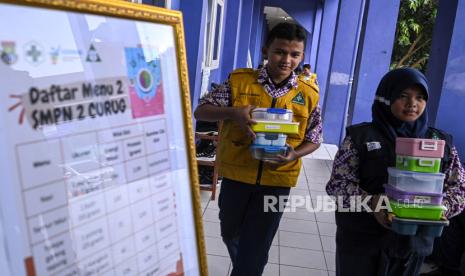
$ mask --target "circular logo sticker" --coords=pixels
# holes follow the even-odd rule
[[[137,83],[139,87],[142,91],[147,93],[152,89],[153,85],[153,78],[151,74],[147,69],[143,68],[138,73],[137,79]]]
[[[143,99],[143,100],[148,102],[149,101],[154,97],[156,93],[156,89],[154,89],[155,83],[155,81],[151,72],[145,68],[141,68],[143,69],[140,69],[136,77],[137,87],[140,89],[137,89],[138,94],[139,98]]]

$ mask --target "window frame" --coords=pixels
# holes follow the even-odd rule
[[[206,62],[206,66],[212,69],[217,69],[219,66],[219,62],[221,55],[221,46],[223,33],[224,21],[224,0],[211,0],[211,7],[208,9],[211,10],[211,14],[206,16],[210,19],[210,28],[206,27],[206,31],[211,34],[207,43],[206,48],[207,46],[206,55],[207,53]],[[218,26],[217,26],[218,8],[219,6],[221,12]],[[216,57],[214,57],[215,44],[216,42],[217,50]],[[219,27],[218,33],[216,33],[218,27]],[[207,24],[208,22],[204,23]]]

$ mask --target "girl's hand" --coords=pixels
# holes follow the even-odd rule
[[[370,206],[373,212],[372,213],[379,224],[385,228],[390,229],[391,229],[391,222],[389,219],[388,210],[384,209],[381,209],[377,211],[376,208],[377,207],[381,197],[385,195],[373,195],[372,199],[371,200],[371,206]]]

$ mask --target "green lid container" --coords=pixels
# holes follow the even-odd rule
[[[416,172],[433,173],[439,173],[440,171],[441,158],[427,158],[423,157],[405,156],[397,155],[396,162],[396,168],[398,169]]]
[[[404,218],[414,219],[431,220],[440,220],[444,211],[446,210],[446,207],[442,205],[423,205],[408,203],[404,203],[395,201],[391,199],[390,204],[392,211],[397,217]]]

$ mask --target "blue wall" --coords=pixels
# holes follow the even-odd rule
[[[325,100],[327,83],[329,82],[329,74],[331,59],[332,52],[335,36],[335,31],[338,14],[339,1],[325,1],[322,19],[320,36],[318,50],[318,54],[316,63],[315,70],[318,76],[318,80],[320,89],[320,104],[324,105]]]
[[[346,118],[349,101],[352,80],[355,67],[355,62],[358,43],[359,28],[362,23],[360,19],[363,13],[364,0],[341,0],[336,31],[336,35],[331,63],[330,76],[330,81],[325,96],[326,98],[323,109],[324,115],[323,126],[325,133],[325,142],[338,145],[345,134]]]
[[[220,68],[211,72],[210,81],[222,82],[233,69],[245,66],[247,61],[247,50],[250,49],[254,67],[261,61],[261,49],[267,30],[263,10],[264,5],[280,7],[293,17],[311,33],[306,51],[306,62],[310,61],[318,76],[324,120],[325,142],[339,144],[344,134],[344,128],[347,122],[347,109],[350,109],[349,123],[355,123],[370,120],[373,97],[379,80],[388,69],[393,43],[394,30],[400,0],[328,0],[324,1],[270,0],[226,0],[225,18],[221,52]],[[457,119],[465,116],[465,52],[462,48],[465,42],[465,0],[439,1],[438,19],[435,28],[427,75],[430,85],[431,96],[427,106],[430,116],[430,123],[453,134],[457,148],[465,156],[465,127],[457,127]],[[183,11],[191,94],[194,109],[199,96],[201,80],[201,65],[203,57],[205,16],[207,1],[172,0],[172,8]],[[364,4],[368,3],[368,10],[363,9]],[[365,28],[360,32],[362,24]]]
[[[451,0],[449,1],[439,1],[438,11],[434,28],[430,52],[430,57],[428,61],[428,68],[426,74],[429,84],[429,88],[430,92],[427,107],[429,118],[429,124],[434,126],[439,105],[439,100],[443,89],[444,79],[447,63],[447,59],[449,54],[456,15],[457,5],[458,4],[457,0]]]
[[[312,42],[312,46],[309,58],[310,60],[309,64],[310,63],[312,67],[312,71],[316,71],[316,67],[319,43],[321,29],[322,25],[323,10],[323,6],[319,1],[316,6],[315,16],[313,26],[313,30],[311,38]]]
[[[313,28],[314,16],[314,12],[316,9],[316,1],[295,1],[269,0],[265,0],[264,5],[267,6],[279,7],[285,11],[295,20],[309,31],[312,32]]]
[[[252,22],[252,18],[254,5],[254,1],[248,0],[243,0],[242,3],[240,18],[239,35],[240,33],[239,39],[238,50],[236,58],[236,68],[241,68],[246,67],[247,63],[247,59],[250,42],[251,38]]]
[[[250,48],[253,67],[257,69],[257,67],[261,61],[261,56],[260,52],[261,46],[261,39],[263,31],[264,23],[264,11],[263,0],[255,0],[254,4],[253,15],[252,28],[250,44]]]
[[[260,52],[259,53],[259,61],[261,62],[263,59],[262,47],[265,45],[268,31],[268,26],[265,17],[263,17],[261,33],[260,37],[256,36],[258,37],[256,38],[260,40],[260,44],[256,44],[256,51]],[[258,46],[259,45],[261,46]]]
[[[450,133],[454,136],[454,142],[457,147],[463,162],[465,157],[465,126],[462,120],[465,116],[465,47],[465,1],[459,0],[453,30],[449,53],[448,54],[442,92],[436,118],[436,127],[444,130]],[[455,14],[454,10],[449,10],[450,14]]]
[[[256,42],[253,49],[254,51],[254,64],[260,65],[262,62],[262,48],[265,42],[266,37],[268,30],[268,28],[264,13],[263,12],[263,7],[262,5],[261,11],[261,15],[260,19],[258,23],[258,31],[256,35]]]
[[[315,15],[317,6],[317,1],[292,1],[270,0],[265,0],[265,5],[268,6],[280,7],[282,9],[307,30],[307,44],[305,50],[305,57],[303,63],[310,63],[311,52],[313,40],[312,41],[312,36],[314,28]]]
[[[199,98],[202,79],[202,63],[204,58],[203,53],[205,45],[204,40],[205,33],[204,32],[206,22],[205,18],[208,11],[208,1],[185,1],[175,0],[177,1],[172,1],[172,8],[174,8],[177,4],[183,13],[184,26],[186,37],[186,41],[187,57],[189,73],[190,90],[192,102],[192,106],[195,110]],[[226,30],[226,19],[228,15],[228,8],[226,3],[234,1],[225,1],[223,21],[223,31],[219,48],[220,54],[220,62],[219,67],[210,71],[210,74],[208,88],[212,82],[218,83],[222,82],[222,64]]]
[[[354,83],[355,87],[351,96],[351,105],[349,108],[349,113],[348,124],[354,124],[365,121],[371,121],[371,108],[376,90],[379,82],[383,75],[388,71],[392,54],[393,47],[400,0],[377,0],[368,2],[368,12],[366,20],[365,27],[363,31],[364,35],[361,39],[361,44],[359,49],[360,57],[356,78]]]
[[[180,10],[181,6],[181,0],[171,0],[171,9],[176,10]]]
[[[242,4],[242,0],[232,1],[228,0],[230,1],[226,1],[227,8],[226,9],[226,16],[224,28],[225,35],[224,38],[223,54],[221,60],[221,79],[226,80],[229,74],[236,66],[236,57],[238,53],[239,32],[240,28],[241,16],[240,16]]]
[[[189,81],[192,105],[193,110],[197,105],[200,94],[201,78],[201,66],[203,57],[204,41],[205,15],[207,11],[207,1],[182,1],[181,6],[181,11],[183,11],[183,15],[185,35]]]
[[[283,2],[279,0],[241,0],[235,1],[229,0],[225,2],[225,15],[223,25],[223,37],[221,50],[220,67],[210,72],[210,83],[215,82],[219,83],[225,80],[231,71],[237,68],[246,67],[249,49],[251,54],[252,62],[254,67],[258,66],[261,60],[261,49],[264,36],[267,32],[266,27],[266,22],[263,13],[263,5],[278,6],[285,10],[311,33],[313,32],[315,17],[316,1],[289,1]],[[203,58],[204,36],[203,31],[205,24],[205,14],[207,11],[207,1],[196,1],[178,0],[172,2],[172,7],[178,6],[183,13],[186,36],[186,46],[187,50],[191,95],[193,102],[193,106],[195,109],[200,92],[202,76],[201,65]],[[305,62],[309,62],[312,55],[312,42],[319,41],[310,35],[307,42]],[[198,5],[202,2],[202,6]]]

